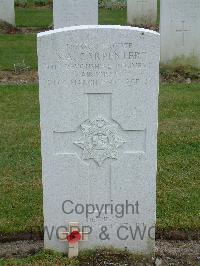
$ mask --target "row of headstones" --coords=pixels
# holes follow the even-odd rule
[[[200,64],[200,26],[199,28],[200,20],[200,0],[161,0],[160,32],[161,34],[161,63],[168,63],[181,57],[181,60],[186,64],[188,63],[199,66]],[[54,22],[55,28],[61,28],[66,26],[81,25],[98,25],[98,0],[54,0]],[[127,6],[128,14],[128,23],[132,25],[153,24],[156,22],[157,16],[157,0],[128,0]],[[0,19],[4,20],[12,24],[15,24],[14,4],[14,0],[0,0]]]
[[[98,24],[98,1],[96,0],[77,1],[71,0],[73,1],[59,0],[61,1],[54,0],[54,28],[61,28],[65,26],[81,25],[86,24],[84,25],[89,25]],[[129,25],[143,25],[147,24],[151,25],[156,23],[157,19],[157,0],[128,0],[127,5],[127,13],[128,13],[127,17]]]

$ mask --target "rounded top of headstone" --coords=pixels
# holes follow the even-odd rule
[[[105,29],[121,30],[125,30],[138,32],[155,35],[160,35],[159,33],[155,31],[142,28],[126,26],[114,25],[82,25],[80,26],[74,26],[62,28],[57,29],[44,32],[38,33],[37,36],[38,38],[43,37],[50,35],[59,33],[75,31],[82,30],[92,30]]]

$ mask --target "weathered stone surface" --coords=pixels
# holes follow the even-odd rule
[[[112,246],[137,252],[151,253],[154,247],[154,232],[156,204],[157,125],[159,74],[159,34],[155,32],[136,28],[116,26],[82,26],[60,29],[39,34],[38,39],[41,121],[44,204],[44,220],[49,232],[54,228],[51,240],[45,232],[45,247],[63,252],[67,252],[67,244],[58,240],[55,229],[65,225],[70,222],[76,222],[83,226],[89,225],[92,229],[87,242],[79,242],[80,249],[91,248],[98,246]],[[106,226],[108,230],[104,236],[102,225]],[[108,232],[109,239],[105,239]],[[141,229],[141,238],[138,234]],[[97,214],[101,209],[101,215]],[[87,207],[90,213],[87,214]]]
[[[161,3],[160,33],[161,33],[161,62],[168,64],[190,64],[194,66],[200,66],[200,7],[200,0],[162,0]]]
[[[70,26],[89,25],[98,25],[98,0],[54,0],[53,3],[54,28],[61,28]]]
[[[15,17],[14,4],[14,0],[0,0],[0,20],[4,21],[10,24],[15,25]]]
[[[128,24],[133,25],[138,25],[155,24],[157,19],[157,0],[128,0],[127,3],[127,8]]]

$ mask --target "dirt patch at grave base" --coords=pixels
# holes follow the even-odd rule
[[[156,230],[156,239],[157,241],[161,240],[172,241],[200,241],[200,231],[198,230],[185,231],[183,230]],[[6,234],[0,233],[0,243],[12,242],[19,241],[42,241],[44,236],[44,232],[40,231],[36,232],[26,232],[10,234]]]
[[[32,27],[21,27],[20,29],[20,33],[23,34],[36,34],[41,32],[48,31],[53,29],[53,26],[52,25],[48,25],[50,26],[46,28]]]
[[[50,26],[46,28],[32,27],[22,27],[18,28],[9,26],[8,27],[2,26],[1,22],[0,25],[0,34],[19,35],[18,36],[21,34],[36,34],[41,32],[48,31],[53,29],[53,26],[52,25],[48,25]]]
[[[128,26],[141,28],[151,30],[158,32],[159,32],[159,25],[146,24],[142,25],[144,24],[140,25],[128,24]]]
[[[200,265],[200,241],[166,241],[160,240],[156,242],[156,250],[155,257],[147,260],[145,258],[144,260],[140,259],[141,262],[136,264],[132,256],[122,252],[111,251],[105,250],[96,251],[92,256],[86,257],[84,262],[81,262],[81,265],[107,265],[117,266],[121,265],[125,266],[138,265],[154,265],[158,266],[167,265]],[[1,244],[0,249],[0,258],[23,258],[35,254],[43,249],[43,241],[16,241],[18,242],[13,242]]]
[[[160,265],[200,265],[200,241],[163,241],[161,240],[156,242],[156,253],[157,261],[159,261],[163,264],[157,264]]]
[[[0,71],[0,85],[15,85],[32,84],[37,84],[38,82],[38,75],[37,71],[33,70],[29,70],[31,71],[20,72],[22,73],[17,73],[14,71]]]
[[[0,258],[20,258],[25,257],[29,255],[32,255],[38,252],[43,249],[43,241],[37,241],[32,240],[28,241],[21,241],[11,242],[1,243],[0,246]]]
[[[45,28],[43,27],[16,27],[6,22],[0,20],[0,34],[21,35],[19,34],[38,34],[36,33],[47,31],[53,29],[53,24],[49,25],[50,26]]]

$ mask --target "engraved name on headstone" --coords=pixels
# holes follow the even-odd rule
[[[38,35],[38,44],[41,120],[42,148],[44,202],[44,216],[45,226],[52,235],[50,239],[45,229],[45,247],[63,252],[67,252],[66,243],[58,239],[55,228],[59,228],[66,225],[66,221],[79,223],[83,226],[89,226],[91,232],[88,236],[88,241],[79,243],[79,249],[93,248],[97,246],[112,246],[137,252],[151,253],[154,248],[154,233],[156,205],[156,198],[157,125],[159,74],[159,34],[155,32],[138,28],[115,26],[78,26],[46,32]]]

